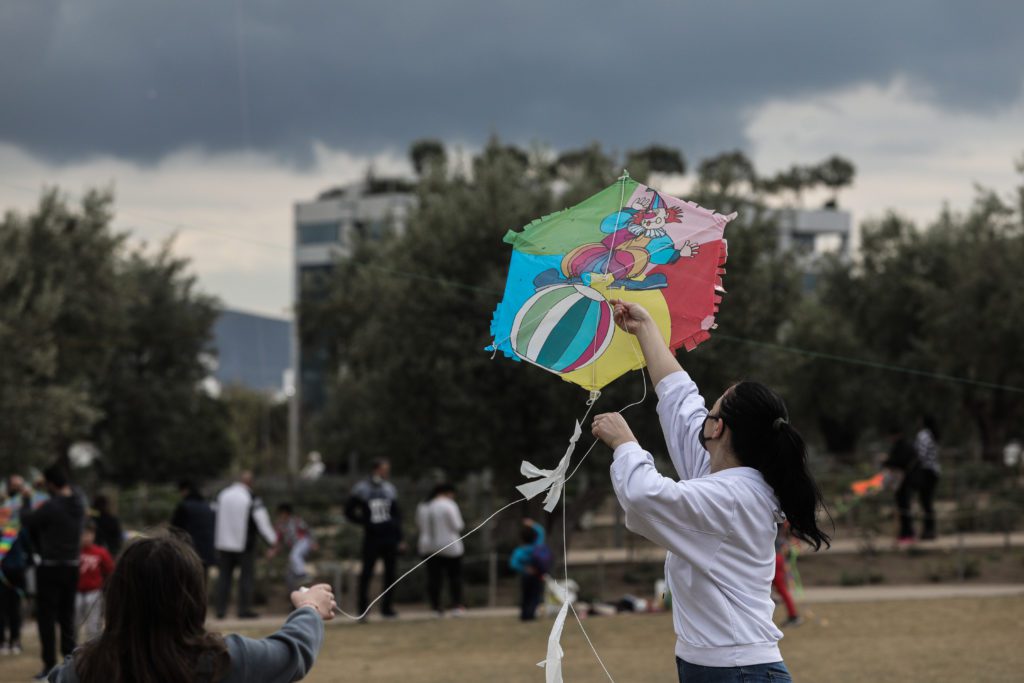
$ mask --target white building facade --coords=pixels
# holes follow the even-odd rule
[[[326,400],[327,358],[326,348],[315,344],[304,346],[301,342],[301,303],[323,295],[337,262],[350,254],[358,239],[379,239],[391,231],[402,234],[417,203],[413,186],[405,181],[368,178],[362,182],[326,191],[313,200],[298,202],[294,205],[293,260],[293,298],[295,305],[295,323],[293,327],[293,367],[296,371],[290,406],[289,443],[289,464],[292,471],[297,471],[301,446],[299,436],[303,413],[321,408]]]

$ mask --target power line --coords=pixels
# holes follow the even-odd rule
[[[991,389],[1003,390],[1015,393],[1024,393],[1024,388],[964,378],[956,376],[883,363],[869,360],[809,350],[791,346],[737,337],[717,332],[712,337],[726,340],[758,346],[788,353],[794,353],[816,358],[896,372]]]

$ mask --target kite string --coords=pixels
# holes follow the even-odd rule
[[[380,600],[406,578],[430,560],[448,548],[476,533],[498,515],[513,506],[529,499],[524,496],[510,502],[490,515],[470,531],[429,555],[404,573],[370,602],[364,611],[357,616],[347,613],[339,607],[335,607],[337,613],[351,620],[362,620]],[[569,582],[567,540],[567,493],[564,486],[579,469],[583,462],[599,441],[595,439],[570,474],[562,479],[562,517],[564,585],[563,600],[568,600]],[[585,639],[609,681],[615,683],[613,678],[585,628],[579,615],[570,600],[569,606]],[[645,401],[648,393],[646,375],[642,364],[640,370],[642,378],[643,392],[640,400],[629,404],[618,411],[620,413]],[[593,393],[587,403],[587,408],[579,422],[585,423],[600,396],[600,392]],[[638,359],[642,360],[636,348],[636,340],[631,337],[631,346]]]
[[[530,500],[525,496],[512,501],[493,513],[471,530],[462,536],[452,541],[425,558],[404,573],[370,602],[364,611],[357,616],[348,613],[339,608],[335,608],[339,614],[353,620],[359,620],[365,617],[377,602],[401,582],[431,559],[457,543],[464,540],[479,530],[495,517],[509,508],[521,502]],[[592,400],[587,403],[588,407],[579,422],[584,423],[592,410],[596,400]]]
[[[618,232],[623,207],[625,186],[626,181],[628,178],[628,172],[624,170],[623,175],[619,177],[620,185],[620,198],[616,212],[615,228],[612,234],[613,236],[609,248],[608,255],[603,270],[602,274],[606,275],[615,249],[615,239],[614,235]]]
[[[615,239],[614,234],[618,232],[624,198],[625,182],[628,177],[628,173],[624,168],[624,174],[619,178],[620,184],[620,198],[616,212],[616,221],[611,244],[607,258],[603,270],[603,274],[607,275],[608,266],[611,260],[614,250]],[[596,359],[592,363],[592,386],[597,387],[597,364],[596,360],[598,345],[598,338],[596,334],[593,339],[591,354]],[[595,389],[592,392],[591,400],[596,402]]]
[[[572,603],[569,599],[569,586],[567,546],[566,521],[566,506],[567,499],[563,491],[562,510],[563,554],[564,572],[565,580],[563,596],[563,600],[567,602],[583,634],[595,657],[599,663],[608,679],[611,683],[615,683],[614,679],[607,668],[593,643]]]
[[[446,545],[425,558],[403,574],[377,596],[360,615],[356,616],[350,614],[339,608],[335,608],[340,615],[356,621],[363,619],[370,611],[376,603],[408,576],[418,569],[431,559],[450,547],[467,538],[484,526],[500,513],[515,505],[528,499],[524,496],[507,504],[493,513],[469,532]]]
[[[647,376],[645,370],[645,366],[642,364],[639,369],[643,380],[643,392],[642,396],[639,400],[629,404],[617,411],[620,414],[631,408],[641,404],[646,400],[648,395]],[[582,466],[583,462],[598,443],[598,439],[595,438],[588,449],[584,453],[572,471],[565,479],[564,485],[578,470]],[[635,337],[630,335],[631,346],[641,363],[644,362],[638,351]]]
[[[591,445],[581,458],[574,469],[563,481],[562,516],[563,550],[563,563],[565,580],[563,596],[563,600],[568,600],[569,583],[566,523],[566,511],[568,496],[565,485],[577,471],[599,440],[595,438]],[[584,637],[608,679],[612,683],[616,683],[602,659],[584,626],[580,617],[573,604],[569,601],[569,608],[572,612]],[[635,337],[630,335],[631,347],[641,364],[639,369],[642,377],[643,394],[640,400],[629,404],[617,411],[620,414],[632,407],[643,403],[648,396],[647,380],[642,357],[639,352]]]

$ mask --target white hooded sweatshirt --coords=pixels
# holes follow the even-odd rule
[[[770,594],[775,568],[774,544],[778,523],[784,520],[774,493],[759,471],[748,467],[729,468],[710,475],[709,455],[697,438],[708,412],[693,380],[683,371],[666,376],[656,388],[659,398],[658,411],[669,452],[681,482],[658,474],[652,456],[633,441],[616,448],[611,473],[614,490],[626,514],[626,527],[669,550],[665,565],[666,581],[672,597],[674,629],[677,635],[676,655],[687,662],[701,666],[732,667],[782,661],[777,642],[783,636],[772,620],[774,605]]]
[[[215,546],[218,551],[235,552],[242,552],[246,550],[250,523],[251,518],[260,534],[271,547],[276,543],[277,537],[265,506],[259,498],[253,496],[249,488],[240,482],[236,482],[220,492],[214,505],[216,511],[215,534]]]

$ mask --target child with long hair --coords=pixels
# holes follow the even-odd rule
[[[791,680],[777,645],[782,633],[773,622],[772,582],[775,572],[775,540],[779,523],[788,519],[792,534],[817,549],[830,538],[817,526],[816,511],[824,503],[808,468],[805,442],[791,424],[783,400],[762,384],[746,381],[730,386],[708,411],[696,387],[667,346],[650,314],[639,304],[613,301],[616,324],[638,339],[659,398],[658,411],[669,453],[681,481],[659,475],[651,455],[640,447],[625,420],[617,412],[596,416],[592,432],[614,450],[611,474],[613,488],[626,514],[627,527],[667,549],[666,580],[672,596],[678,674],[680,682]]]
[[[321,646],[324,632],[323,621],[331,619],[336,606],[331,588],[325,584],[291,593],[294,609],[278,632],[260,641],[237,635],[224,636],[206,631],[207,602],[204,569],[199,557],[187,543],[169,534],[132,541],[123,551],[104,589],[105,626],[101,634],[81,647],[59,667],[50,673],[48,680],[59,683],[216,683],[251,682],[284,683],[299,680],[311,670]]]

